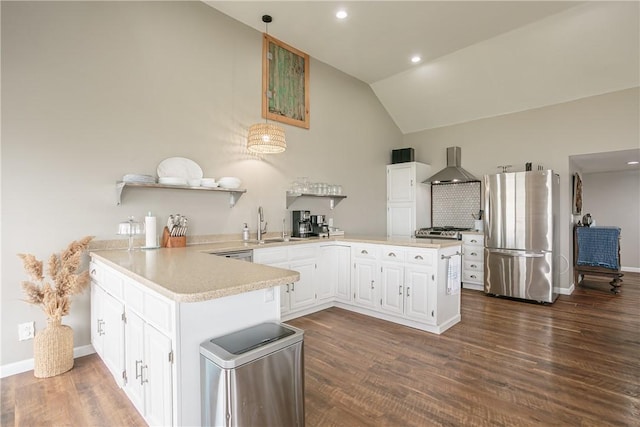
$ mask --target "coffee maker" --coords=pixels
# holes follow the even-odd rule
[[[310,211],[301,210],[292,211],[292,237],[304,238],[313,236],[312,232],[311,219]]]
[[[325,221],[325,215],[311,215],[311,221],[312,233],[317,236],[324,237],[329,237],[329,231],[328,226]]]

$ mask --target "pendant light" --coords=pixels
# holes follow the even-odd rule
[[[265,116],[265,122],[254,124],[250,126],[247,141],[247,148],[249,152],[257,154],[272,154],[284,152],[286,149],[286,144],[284,128],[281,126],[273,123],[269,123]],[[265,24],[265,33],[268,34],[268,23],[272,22],[272,17],[269,15],[263,15],[262,20]]]

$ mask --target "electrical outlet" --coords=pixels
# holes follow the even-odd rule
[[[18,340],[21,341],[32,339],[34,338],[35,332],[35,322],[27,322],[18,325]]]

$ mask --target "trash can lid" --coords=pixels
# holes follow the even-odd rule
[[[254,349],[265,345],[294,334],[296,332],[279,324],[271,323],[263,323],[242,330],[219,337],[209,340],[213,343],[230,353],[236,355],[242,354]]]
[[[200,344],[200,355],[222,368],[235,368],[294,344],[302,342],[304,332],[298,328],[271,322],[267,322],[218,337],[211,338]]]

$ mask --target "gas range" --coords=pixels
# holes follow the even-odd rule
[[[446,227],[441,227],[421,228],[415,232],[415,238],[436,238],[443,239],[462,240],[462,232],[471,230],[471,228],[467,228],[444,226]]]

